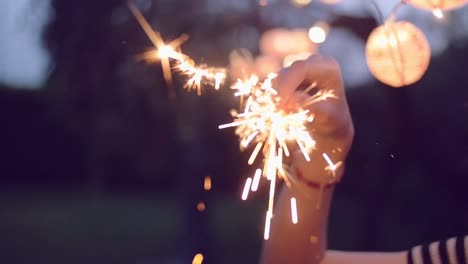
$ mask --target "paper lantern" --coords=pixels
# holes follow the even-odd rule
[[[388,21],[383,25],[378,27],[372,31],[366,45],[366,57],[368,66],[372,74],[380,81],[390,86],[397,87],[413,84],[421,78],[427,69],[430,61],[430,48],[427,40],[424,34],[415,26],[408,22],[398,22]]]
[[[434,11],[439,10],[444,10],[456,8],[460,7],[467,3],[468,3],[468,0],[407,0],[408,3],[420,8],[426,9]]]

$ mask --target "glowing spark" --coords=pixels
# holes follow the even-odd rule
[[[298,223],[298,219],[297,208],[296,198],[292,197],[291,200],[291,216],[292,222],[293,224],[297,224]]]
[[[183,87],[189,90],[189,91],[193,89],[196,90],[198,95],[201,95],[201,83],[203,79],[203,78],[207,73],[207,71],[203,69],[196,68],[193,62],[189,61],[183,61],[176,65],[175,69],[188,77],[188,79]]]
[[[258,188],[262,171],[261,169],[257,169],[254,175],[253,181],[252,183],[251,190],[254,192],[258,190]]]
[[[270,189],[269,196],[268,211],[273,212],[274,204],[274,200],[276,184],[276,177],[272,177],[270,181]]]
[[[322,155],[328,164],[328,166],[324,169],[328,171],[330,171],[335,177],[336,170],[344,163],[341,161],[337,162],[336,164],[332,162],[332,161],[326,153],[322,153]]]
[[[266,214],[265,226],[264,233],[264,240],[268,240],[270,235],[270,228],[272,216],[272,213],[269,211],[267,211]]]
[[[256,132],[255,132],[248,136],[245,140],[241,142],[241,146],[244,148],[248,147],[248,146],[253,139],[258,135],[258,131]]]
[[[215,81],[215,90],[219,90],[221,85],[225,80],[226,78],[226,74],[224,70],[223,71],[215,72],[213,76],[213,78]]]
[[[322,155],[329,165],[332,170],[336,170],[336,168],[335,164],[334,164],[326,153],[322,153]]]
[[[257,84],[259,80],[257,76],[253,75],[247,80],[243,80],[245,81],[238,79],[236,82],[231,88],[237,91],[234,95],[237,96],[246,96],[250,95],[252,91],[255,87]]]
[[[182,74],[188,77],[188,79],[184,87],[189,90],[196,90],[198,95],[201,95],[201,87],[202,83],[210,84],[214,86],[217,91],[226,78],[226,73],[224,69],[218,68],[207,68],[205,65],[197,66],[195,64],[192,60],[189,59],[179,60],[174,68]]]
[[[263,145],[263,143],[262,142],[258,142],[248,161],[248,164],[251,165],[253,164],[257,156]]]
[[[181,58],[183,55],[175,51],[184,42],[188,39],[188,35],[183,35],[166,45],[164,41],[159,32],[154,31],[148,22],[143,15],[138,9],[135,5],[129,2],[128,6],[130,10],[135,17],[142,28],[145,32],[148,37],[155,47],[157,51],[156,55],[160,59],[164,78],[169,86],[173,85],[172,84],[172,78],[170,62],[169,58]]]
[[[247,178],[243,191],[242,196],[242,200],[246,200],[248,196],[249,190],[251,188],[252,178],[248,177],[250,178]]]
[[[250,146],[256,145],[248,161],[249,166],[255,162],[260,153],[263,154],[263,168],[256,171],[252,182],[251,177],[247,179],[242,198],[247,198],[248,189],[257,190],[262,174],[270,183],[269,197],[267,215],[265,226],[265,239],[269,238],[269,222],[273,214],[275,192],[277,178],[284,179],[289,186],[288,174],[283,167],[283,160],[285,156],[289,156],[287,142],[296,142],[306,160],[310,160],[309,154],[315,147],[315,142],[308,130],[308,124],[314,121],[314,114],[304,108],[310,105],[335,97],[332,91],[320,91],[300,105],[292,106],[287,109],[280,108],[280,98],[272,85],[272,80],[278,75],[270,74],[263,82],[259,82],[258,77],[252,76],[246,80],[238,80],[231,88],[235,90],[235,96],[247,97],[241,112],[231,110],[231,114],[234,118],[233,122],[219,126],[220,129],[231,127],[236,127],[235,133],[240,137],[240,146],[242,150]],[[312,84],[310,89],[314,88],[317,84]]]
[[[326,90],[322,91],[319,91],[315,94],[306,100],[301,104],[301,107],[306,107],[319,102],[324,101],[330,98],[337,98],[331,90]]]
[[[206,207],[205,203],[200,201],[197,205],[197,209],[200,213],[201,212],[205,211]]]
[[[154,31],[142,14],[133,4],[129,3],[129,8],[155,47],[155,50],[144,53],[142,57],[148,61],[160,60],[164,78],[170,87],[172,84],[171,63],[170,59],[176,61],[175,69],[188,77],[188,79],[184,87],[189,90],[196,90],[199,96],[201,93],[201,87],[202,83],[211,84],[217,91],[225,81],[226,77],[226,69],[222,68],[209,68],[204,65],[197,66],[188,56],[180,52],[180,46],[189,38],[185,34],[167,44],[164,41],[159,32]]]
[[[206,176],[204,180],[204,190],[208,191],[211,190],[212,186],[211,178],[210,176]]]
[[[192,264],[202,264],[204,257],[201,253],[199,253],[195,255],[193,259]]]

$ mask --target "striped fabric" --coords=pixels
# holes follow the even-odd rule
[[[468,236],[464,237],[458,237],[431,243],[414,247],[408,251],[407,258],[407,263],[410,264],[468,264]]]

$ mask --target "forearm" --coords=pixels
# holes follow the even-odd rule
[[[291,188],[284,186],[283,187],[277,201],[271,224],[271,231],[269,240],[265,241],[261,261],[262,264],[282,264],[286,263],[291,264],[313,264],[320,263],[326,247],[327,220],[333,191],[332,187],[321,190],[298,184],[294,184]],[[292,223],[291,218],[290,201],[293,196],[297,201],[298,221],[297,225]]]
[[[348,252],[340,251],[328,250],[321,264],[377,264],[407,264],[406,257],[406,252],[369,252]]]

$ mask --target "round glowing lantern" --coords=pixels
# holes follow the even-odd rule
[[[369,69],[374,76],[380,81],[393,87],[400,87],[412,84],[419,80],[424,74],[428,67],[430,59],[430,48],[427,40],[424,34],[415,26],[408,22],[398,22],[388,21],[383,25],[378,27],[372,31],[366,45],[366,57]]]
[[[431,10],[434,12],[439,12],[443,10],[451,9],[460,7],[468,3],[468,0],[407,0],[407,2],[417,7],[425,9]]]

